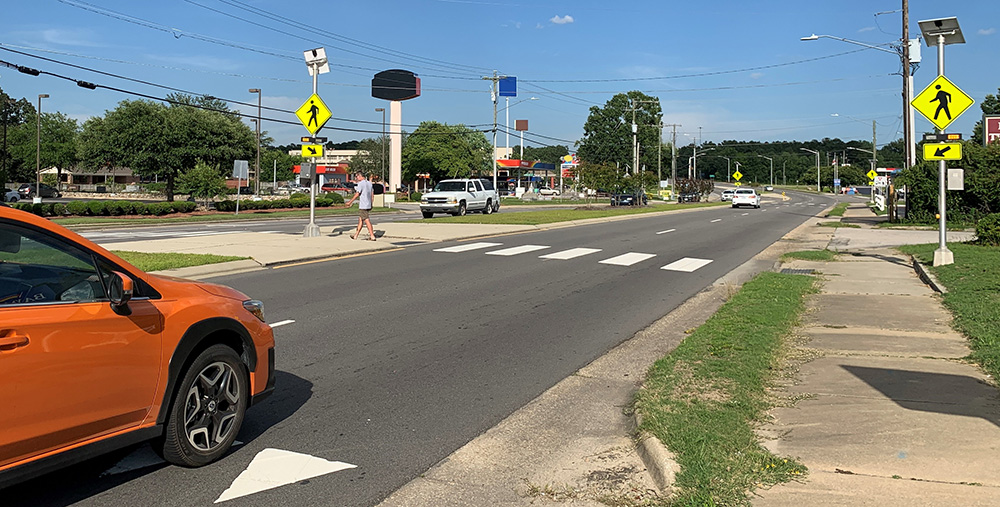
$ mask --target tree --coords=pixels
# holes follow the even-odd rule
[[[361,172],[367,174],[377,174],[381,176],[383,181],[387,180],[389,158],[388,149],[388,139],[381,136],[364,139],[358,145],[358,153],[350,159],[349,164],[351,172]]]
[[[3,144],[0,148],[0,187],[6,187],[7,182],[16,174],[20,172],[21,160],[14,159],[11,153],[11,147],[13,143],[10,137],[14,129],[34,118],[35,110],[31,103],[24,98],[16,100],[5,93],[0,88],[0,121],[3,125]]]
[[[165,192],[168,202],[173,200],[176,180],[183,172],[193,168],[200,161],[212,167],[222,175],[238,159],[249,160],[256,152],[256,134],[234,114],[226,107],[216,99],[187,97],[175,94],[170,97],[176,104],[168,106],[145,100],[123,101],[112,111],[108,111],[103,119],[88,121],[84,126],[80,154],[85,165],[92,168],[105,167],[129,167],[137,175],[162,179],[166,184]],[[202,109],[186,103],[195,104],[213,109]]]
[[[402,150],[402,166],[404,179],[411,180],[416,179],[416,174],[429,173],[432,181],[438,181],[442,179],[492,173],[491,153],[492,149],[484,134],[463,125],[451,125],[425,120],[412,134],[408,135]]]
[[[179,191],[190,195],[195,198],[203,198],[206,209],[209,203],[209,199],[224,193],[226,190],[225,178],[220,175],[218,170],[200,161],[198,161],[194,168],[187,171],[178,177],[177,183]]]
[[[634,164],[632,124],[634,119],[637,126],[637,138],[640,149],[640,167],[656,168],[661,118],[661,109],[658,99],[646,95],[638,91],[631,91],[626,94],[619,93],[608,100],[604,107],[592,106],[587,120],[584,125],[584,135],[577,152],[581,160],[593,163],[617,165],[622,168],[630,167]]]
[[[621,171],[612,165],[606,164],[597,164],[586,162],[582,162],[575,168],[575,175],[582,186],[592,190],[611,193],[616,193],[620,191],[623,185]]]
[[[31,119],[9,130],[10,153],[14,162],[12,174],[15,179],[22,181],[36,181],[36,163],[40,163],[40,168],[56,167],[57,171],[57,181],[61,181],[62,170],[73,166],[78,162],[77,147],[79,128],[75,121],[60,112],[41,114],[41,130],[39,135],[36,115],[32,114]]]
[[[556,146],[532,147],[525,147],[523,158],[520,152],[520,146],[514,146],[512,150],[514,158],[528,160],[536,160],[544,163],[548,163],[558,165],[562,163],[562,157],[569,154],[569,149],[563,145],[554,145]]]
[[[1000,88],[998,88],[998,95],[987,94],[980,105],[982,112],[987,115],[991,115],[1000,114]],[[974,127],[971,141],[979,145],[983,145],[985,136],[984,131],[984,126],[982,120],[978,120]]]

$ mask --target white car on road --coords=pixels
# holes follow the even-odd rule
[[[741,206],[751,206],[755,208],[760,208],[760,197],[754,189],[746,188],[739,188],[734,193],[732,198],[731,205],[733,208],[737,208]]]

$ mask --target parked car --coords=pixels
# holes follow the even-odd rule
[[[346,193],[349,191],[344,182],[337,180],[332,180],[324,183],[321,187],[321,192],[337,192]]]
[[[612,194],[610,200],[612,206],[631,206],[636,204],[636,194],[630,193],[619,193],[615,194]],[[648,205],[648,199],[646,195],[642,193],[641,200],[642,205]]]
[[[538,194],[545,196],[555,196],[560,195],[559,190],[547,187],[548,186],[543,186],[538,189]]]
[[[725,202],[727,201],[731,201],[734,194],[734,190],[730,189],[726,189],[728,190],[723,190],[721,194],[721,201]]]
[[[769,185],[765,186],[765,191],[767,191],[769,192],[774,190],[774,188],[772,185]]]
[[[678,194],[678,202],[682,203],[687,202],[700,202],[701,195],[697,192],[686,192]]]
[[[186,467],[202,466],[221,458],[232,447],[249,408],[273,392],[275,381],[274,333],[264,319],[263,304],[229,287],[148,274],[74,232],[33,214],[0,204],[0,401],[0,488],[97,455],[149,440],[166,461]]]
[[[9,189],[4,187],[3,192],[4,197],[2,202],[18,202],[20,199],[20,195],[18,191]]]
[[[760,197],[753,188],[740,188],[735,191],[731,204],[733,208],[737,208],[741,206],[751,206],[755,208],[760,208]]]
[[[57,198],[61,197],[61,193],[55,188],[49,185],[43,183],[39,186],[35,183],[25,183],[18,188],[18,192],[22,198],[34,198],[35,196],[36,190],[39,190],[42,198]]]

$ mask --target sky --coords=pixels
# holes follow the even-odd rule
[[[26,97],[34,104],[44,92],[43,111],[59,111],[81,122],[115,108],[122,99],[161,98],[176,91],[220,97],[251,117],[257,117],[257,96],[247,90],[261,88],[263,127],[279,144],[293,143],[308,134],[291,113],[309,97],[313,87],[301,52],[324,46],[330,61],[330,72],[319,77],[318,92],[334,115],[319,134],[337,142],[381,135],[384,100],[371,97],[371,77],[385,69],[408,69],[421,77],[422,95],[402,103],[404,129],[412,131],[419,122],[431,120],[489,130],[494,122],[489,77],[493,72],[518,78],[517,98],[499,100],[498,124],[528,119],[525,145],[567,144],[570,148],[581,138],[590,106],[602,106],[616,93],[639,90],[660,100],[665,124],[677,124],[678,145],[729,140],[785,141],[831,138],[870,140],[875,120],[878,146],[902,137],[901,65],[898,55],[830,38],[800,41],[811,34],[829,35],[887,49],[902,37],[901,0],[790,1],[562,0],[391,0],[289,2],[274,0],[4,0],[0,25],[0,60],[70,78],[28,75],[0,65],[0,88],[15,98]],[[945,76],[977,102],[947,130],[971,136],[984,96],[1000,89],[1000,3],[995,0],[934,1],[910,0],[910,38],[920,37],[919,20],[957,16],[967,43],[947,46]],[[922,45],[922,62],[914,77],[915,94],[928,85],[937,75],[936,49]],[[516,145],[520,138],[500,133],[497,145]],[[917,133],[932,131],[932,125],[917,114]],[[75,79],[98,84],[96,91],[78,87]]]

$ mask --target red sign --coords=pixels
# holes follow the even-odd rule
[[[998,141],[1000,141],[1000,116],[992,116],[988,115],[984,117],[985,123],[985,140],[986,144]]]

